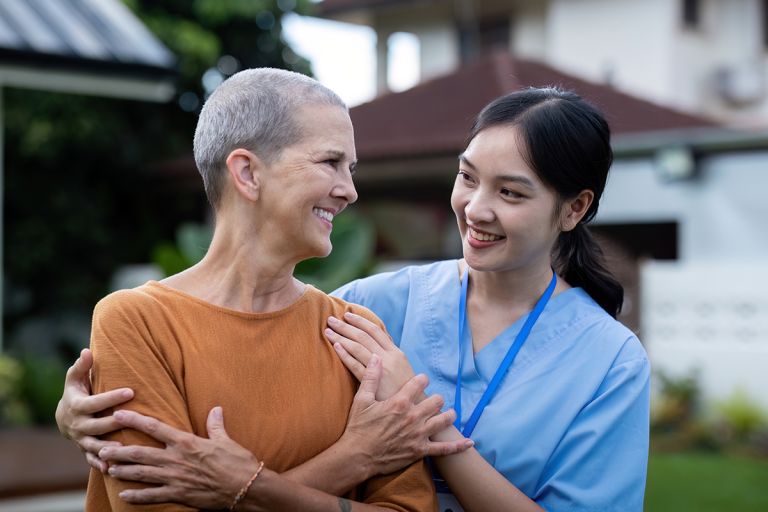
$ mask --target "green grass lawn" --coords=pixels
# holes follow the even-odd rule
[[[650,512],[683,511],[710,512],[768,512],[768,462],[739,457],[700,453],[675,453],[663,454],[655,453],[650,456],[645,504],[645,511]]]

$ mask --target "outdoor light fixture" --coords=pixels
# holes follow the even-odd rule
[[[685,180],[693,178],[696,172],[696,163],[692,148],[685,146],[671,146],[669,147],[661,148],[656,152],[654,166],[659,179],[664,182],[669,182]]]

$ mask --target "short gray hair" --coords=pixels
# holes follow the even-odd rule
[[[300,141],[301,137],[299,122],[294,118],[295,109],[303,104],[314,103],[338,106],[347,110],[346,104],[332,91],[310,77],[294,72],[271,68],[246,69],[235,74],[221,84],[206,101],[200,114],[194,136],[194,155],[197,167],[203,179],[205,191],[209,201],[215,210],[219,206],[223,188],[226,159],[234,149],[243,148],[253,152],[268,165],[279,157],[283,149]]]

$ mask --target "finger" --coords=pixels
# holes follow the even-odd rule
[[[92,467],[103,474],[106,474],[108,467],[107,463],[98,458],[97,456],[89,452],[85,452],[86,462]]]
[[[357,399],[361,399],[366,403],[373,403],[375,400],[375,396],[378,389],[380,379],[382,371],[380,357],[374,353],[371,357],[368,365],[361,379],[361,383],[355,398]]]
[[[427,436],[431,436],[453,425],[456,417],[455,411],[452,409],[431,417],[425,423]]]
[[[113,416],[106,416],[108,417],[94,418],[90,418],[83,421],[76,422],[71,428],[81,434],[87,436],[98,436],[110,433],[123,428],[123,426],[115,420]]]
[[[100,459],[109,463],[137,463],[149,466],[157,466],[169,463],[170,459],[165,449],[146,446],[132,445],[130,446],[110,446],[102,449],[97,453]]]
[[[97,455],[102,448],[122,446],[121,443],[113,441],[106,441],[90,436],[82,437],[77,441],[78,445],[84,452]]]
[[[151,487],[140,489],[128,489],[120,492],[119,497],[127,502],[136,504],[165,503],[175,501],[176,497],[172,488],[167,486],[161,486],[159,487]]]
[[[348,339],[352,342],[359,344],[366,348],[370,352],[375,352],[381,348],[377,342],[366,332],[344,321],[342,321],[334,317],[328,317],[328,323],[329,327],[338,334]]]
[[[223,410],[219,405],[210,410],[206,425],[209,439],[230,439],[224,427]]]
[[[142,432],[167,445],[176,443],[183,438],[187,433],[174,428],[154,418],[140,414],[134,411],[120,410],[113,414],[114,418],[124,427],[132,428]]]
[[[80,382],[87,380],[91,368],[93,363],[93,359],[92,354],[89,349],[83,349],[80,355],[70,367],[67,371],[65,379],[65,383]]]
[[[371,355],[373,352],[369,351],[366,347],[360,344],[334,333],[334,344],[338,343],[342,345],[347,352],[364,366],[367,366]]]
[[[137,464],[117,464],[109,466],[108,473],[112,477],[124,480],[131,481],[154,484],[162,484],[169,483],[168,472],[167,468],[160,468],[152,466]]]
[[[417,404],[415,408],[420,415],[426,418],[431,418],[439,413],[444,405],[444,400],[440,394],[434,394],[436,395],[431,395]]]
[[[428,379],[425,374],[420,374],[413,377],[406,382],[396,394],[395,396],[406,396],[411,402],[416,403],[420,400],[428,383]]]
[[[92,415],[117,406],[126,402],[133,398],[133,391],[129,388],[121,388],[90,396],[77,396],[72,399],[72,409],[80,414]]]
[[[474,442],[470,439],[461,439],[463,440],[440,442],[429,442],[426,451],[426,456],[445,456],[463,452],[474,446]]]
[[[333,347],[344,365],[359,381],[361,381],[365,372],[366,367],[356,359],[349,354],[340,343],[335,343]]]
[[[389,334],[378,325],[364,317],[348,311],[344,316],[344,320],[349,324],[359,329],[367,334],[383,349],[388,349],[396,347]]]

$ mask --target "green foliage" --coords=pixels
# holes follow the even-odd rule
[[[52,424],[55,420],[54,416],[58,402],[62,394],[66,369],[62,363],[56,359],[50,358],[26,357],[21,362],[23,369],[23,377],[21,381],[21,390],[23,398],[31,413],[31,420],[37,425]]]
[[[321,259],[317,258],[301,262],[297,267],[295,273],[297,278],[324,291],[329,292],[354,279],[365,275],[372,268],[375,246],[375,237],[373,225],[364,218],[348,211],[334,219],[334,226],[331,235],[331,241],[333,249],[329,256]]]
[[[754,435],[762,430],[768,429],[768,420],[764,411],[756,404],[749,397],[743,390],[736,390],[728,400],[717,404],[718,411],[722,417],[725,426],[737,441],[747,441]]]
[[[213,233],[209,226],[191,223],[184,223],[176,230],[176,244],[165,242],[154,248],[152,261],[161,268],[164,274],[168,276],[178,273],[190,267],[202,259],[211,243]]]
[[[24,425],[30,423],[30,414],[28,409],[21,396],[22,386],[22,379],[24,374],[24,370],[21,364],[14,359],[7,356],[0,355],[0,427]]]
[[[173,239],[181,222],[203,222],[207,205],[197,176],[188,177],[195,184],[194,188],[163,172],[159,163],[191,154],[196,112],[207,92],[200,79],[209,70],[218,68],[223,57],[241,67],[274,66],[309,73],[308,62],[294,57],[282,40],[280,20],[289,1],[124,0],[127,6],[178,56],[178,96],[192,95],[191,112],[181,108],[178,100],[161,104],[4,88],[6,168],[5,297],[5,338],[13,349],[14,334],[26,329],[30,322],[70,312],[86,317],[98,299],[107,293],[111,276],[119,266],[146,262],[160,242]],[[67,361],[75,355],[64,340],[64,334],[53,329],[41,340]],[[300,0],[294,10],[306,9],[310,2]],[[273,20],[270,24],[257,23],[260,15]]]
[[[652,423],[652,427],[658,430],[681,428],[693,419],[699,407],[701,393],[698,378],[698,373],[694,371],[680,377],[674,377],[657,370],[656,376],[660,385],[660,395],[654,405]]]

